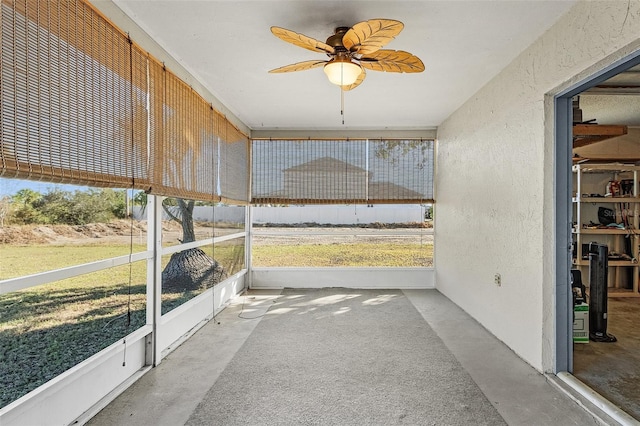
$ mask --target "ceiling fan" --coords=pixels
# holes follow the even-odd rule
[[[306,70],[319,67],[324,67],[324,71],[331,83],[338,85],[344,90],[352,90],[363,82],[366,76],[365,70],[405,73],[415,73],[424,71],[424,65],[418,57],[406,51],[381,49],[403,30],[404,24],[400,21],[388,19],[373,19],[357,23],[351,27],[339,27],[335,29],[335,33],[327,38],[326,43],[296,32],[275,26],[271,27],[271,32],[277,37],[284,41],[315,52],[324,53],[328,56],[329,60],[312,60],[300,62],[273,69],[269,73],[281,73]]]

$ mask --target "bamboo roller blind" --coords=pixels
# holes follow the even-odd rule
[[[433,141],[415,139],[393,140],[263,140],[253,139],[252,144],[252,204],[279,204],[424,203],[433,201],[433,168],[434,160]]]
[[[138,188],[156,194],[203,200],[248,201],[248,175],[240,176],[243,170],[247,171],[249,140],[192,89],[135,44],[83,0],[2,0],[1,14],[0,101],[0,176],[96,186]],[[234,177],[220,176],[225,170],[235,173]]]
[[[245,136],[234,127],[224,125],[225,118],[220,114],[217,114],[217,122],[219,123],[221,140],[227,142],[220,144],[220,186],[219,190],[223,201],[229,203],[245,200],[248,193],[250,170],[249,164],[250,156],[250,145]]]

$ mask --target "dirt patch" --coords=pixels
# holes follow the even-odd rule
[[[23,226],[10,226],[6,227],[0,228],[0,243],[2,244],[23,245],[48,243],[48,239],[43,235],[31,227]]]
[[[42,244],[56,245],[91,244],[130,244],[132,236],[136,245],[146,243],[147,221],[118,220],[108,223],[95,223],[83,225],[13,225],[0,228],[0,244],[24,246]],[[257,244],[262,242],[260,235],[262,230],[270,232],[282,232],[283,235],[270,235],[267,240],[272,244],[276,242],[283,244],[289,243],[304,244],[331,244],[354,240],[356,233],[362,242],[370,242],[369,240],[378,238],[376,231],[401,232],[408,229],[416,229],[414,237],[432,239],[432,224],[388,224],[377,223],[364,225],[337,225],[317,224],[275,225],[271,224],[255,227],[256,239]],[[174,221],[162,221],[163,243],[170,244],[178,243],[182,236],[182,226]],[[212,237],[211,224],[195,223],[195,232],[198,240]],[[215,230],[216,236],[242,231],[234,227],[226,228],[224,226]],[[386,235],[383,240],[387,242],[395,242]],[[402,237],[398,241],[406,241],[406,237]]]
[[[93,240],[116,242],[128,241],[132,236],[146,235],[147,227],[146,221],[139,221],[120,220],[108,223],[96,223],[84,225],[13,225],[0,228],[0,244],[22,245],[45,244],[62,244],[87,243]],[[179,230],[179,225],[175,225]]]
[[[97,244],[130,244],[132,237],[134,244],[145,244],[147,236],[147,221],[132,221],[124,219],[106,223],[95,223],[83,225],[11,225],[0,228],[0,244],[15,245],[29,245],[46,244],[50,245]],[[167,244],[176,244],[182,239],[182,227],[178,222],[166,220],[162,225],[163,242]],[[197,239],[212,238],[212,228],[210,223],[203,223],[195,222],[194,229]],[[238,228],[221,223],[216,225],[216,236],[239,232]]]

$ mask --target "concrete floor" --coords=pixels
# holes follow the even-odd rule
[[[587,344],[574,344],[574,375],[587,385],[636,418],[640,420],[640,326],[640,298],[630,298],[609,298],[608,305],[608,317],[607,332],[614,335],[618,340],[613,343],[599,343],[591,341]]]
[[[553,376],[542,375],[533,369],[459,308],[435,290],[406,290],[405,294],[427,322],[470,375],[499,413],[509,425],[613,425],[618,424],[590,403],[574,393]],[[184,424],[246,339],[253,331],[261,317],[278,298],[279,291],[251,291],[248,295],[239,297],[217,317],[217,322],[211,321],[164,359],[160,365],[149,372],[89,421],[89,425],[179,425]]]

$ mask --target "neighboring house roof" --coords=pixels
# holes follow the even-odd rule
[[[316,172],[320,171],[325,172],[344,172],[357,173],[366,172],[366,170],[349,163],[337,159],[332,157],[323,157],[282,170],[285,172]]]
[[[393,199],[417,199],[424,198],[424,195],[420,193],[399,185],[389,182],[369,182],[368,186],[369,188],[368,198],[371,200],[378,199],[389,199],[389,194],[393,194]]]
[[[349,163],[330,157],[322,157],[284,170],[282,172],[308,173],[310,178],[313,179],[313,174],[318,172],[335,173],[345,172],[350,173],[368,173],[370,178],[372,172],[366,172],[366,170]],[[421,199],[425,195],[408,188],[386,181],[374,182],[368,181],[368,199],[373,200],[402,199]],[[253,198],[277,198],[286,199],[292,196],[291,190],[286,188],[282,188],[267,194],[262,194]],[[365,195],[363,190],[362,196],[364,199]]]

